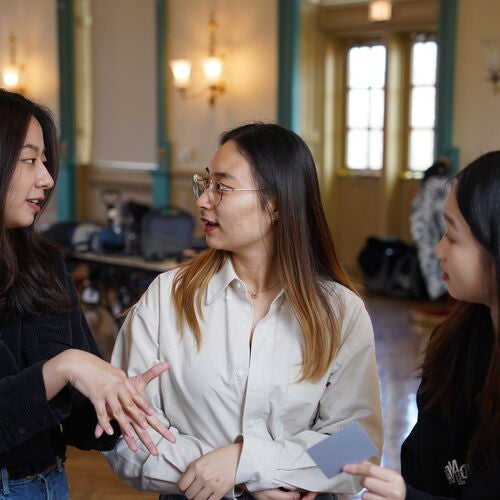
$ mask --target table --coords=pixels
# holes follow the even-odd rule
[[[136,302],[157,275],[178,266],[179,262],[174,259],[170,259],[155,261],[147,261],[141,256],[121,254],[111,254],[88,252],[70,252],[66,257],[68,267],[71,271],[79,294],[81,304],[90,327],[104,359],[109,360],[116,336],[123,321],[128,308]]]
[[[121,254],[109,254],[89,252],[72,252],[68,255],[68,259],[81,262],[103,264],[115,267],[139,270],[150,271],[158,274],[172,269],[180,264],[174,259],[170,259],[155,261],[148,261],[140,256]]]

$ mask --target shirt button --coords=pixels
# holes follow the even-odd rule
[[[239,378],[241,378],[243,376],[243,372],[244,373],[242,369],[238,369],[236,372],[236,376]]]
[[[19,427],[18,429],[18,433],[22,435],[26,434],[27,431],[26,430],[24,427]]]

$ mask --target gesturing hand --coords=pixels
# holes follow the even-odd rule
[[[178,483],[179,488],[185,495],[188,499],[203,500],[219,500],[232,489],[235,483],[236,472],[242,447],[242,443],[237,443],[231,445],[225,446],[208,453],[196,460],[190,463]]]
[[[90,400],[95,409],[99,425],[96,429],[96,437],[101,436],[103,431],[110,435],[114,434],[109,420],[113,418],[118,422],[128,446],[134,451],[138,449],[134,439],[137,434],[151,453],[157,454],[156,448],[146,431],[149,424],[173,443],[176,438],[154,417],[152,408],[139,392],[138,388],[143,389],[147,383],[165,371],[169,366],[165,363],[161,363],[132,380],[127,377],[125,373],[94,355],[87,352],[75,349],[69,349],[48,360],[43,366],[42,371],[48,401],[52,399],[65,385],[70,384]]]
[[[146,447],[153,455],[157,455],[158,451],[147,431],[147,425],[139,427],[132,420],[131,424],[134,428],[135,434],[123,433],[124,440],[132,451],[136,451],[137,447],[135,439],[136,434]],[[165,372],[168,368],[168,363],[162,362],[153,366],[143,373],[129,379],[137,391],[142,395],[145,388],[153,379]],[[146,423],[154,429],[164,437],[170,441],[175,443],[175,438],[165,425],[156,417],[151,408],[151,413],[147,413],[145,416]],[[97,424],[95,432],[96,437],[100,437],[104,431],[100,424]]]
[[[399,473],[389,469],[375,465],[367,461],[357,464],[348,464],[343,467],[343,471],[350,474],[362,476],[361,485],[368,490],[361,495],[364,500],[378,499],[395,500],[404,500],[406,496],[406,488],[405,481]]]

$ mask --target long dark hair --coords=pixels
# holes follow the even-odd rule
[[[279,219],[274,226],[277,263],[284,292],[301,326],[304,343],[302,369],[302,379],[317,380],[325,373],[334,357],[340,342],[340,327],[342,319],[342,303],[338,297],[331,298],[331,292],[325,288],[324,281],[335,281],[353,290],[353,286],[338,260],[323,209],[315,163],[308,147],[297,134],[277,124],[251,123],[221,134],[220,146],[232,140],[249,163],[257,186],[261,189],[260,193],[262,206],[267,207],[270,196],[276,201]],[[198,258],[186,264],[177,275],[174,281],[174,302],[181,322],[186,321],[194,333],[198,343],[202,340],[196,314],[201,314],[201,297],[209,281],[229,256],[228,252],[210,249]],[[335,307],[330,306],[333,299]]]
[[[12,312],[24,315],[32,315],[63,311],[70,306],[67,294],[56,270],[56,248],[41,237],[35,230],[35,223],[28,227],[16,228],[6,228],[5,218],[6,199],[25,139],[31,119],[35,118],[41,126],[45,146],[46,168],[56,182],[59,165],[57,133],[51,111],[27,99],[19,94],[0,89],[0,311],[1,321],[5,321]],[[42,210],[51,198],[53,189],[47,189],[45,195]]]
[[[474,237],[492,258],[495,270],[488,285],[497,295],[497,303],[491,306],[493,310],[484,305],[459,302],[448,318],[439,326],[430,339],[423,367],[423,391],[428,397],[428,407],[436,406],[451,421],[453,410],[460,411],[463,417],[477,423],[472,431],[468,453],[471,464],[495,464],[499,461],[500,437],[500,334],[494,327],[491,314],[500,314],[500,151],[493,151],[478,158],[457,175],[456,195],[458,206]],[[455,408],[458,400],[461,408]]]

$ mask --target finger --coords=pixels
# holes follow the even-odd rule
[[[143,412],[149,415],[154,415],[154,409],[148,402],[140,393],[135,386],[132,380],[127,380],[124,385],[120,393],[124,399],[124,402],[132,407],[137,407]]]
[[[97,439],[99,439],[102,435],[104,433],[104,429],[99,425],[101,424],[97,424],[95,428],[95,430],[94,434]]]
[[[356,464],[348,464],[344,466],[342,470],[347,473],[355,475],[368,476],[368,475],[382,479],[392,472],[388,469],[378,466],[367,461]]]
[[[318,494],[318,492],[308,492],[302,496],[302,500],[314,500]]]
[[[119,414],[123,413],[126,416],[144,429],[147,429],[148,425],[144,408],[141,408],[133,398],[134,396],[127,391],[127,387],[118,393],[118,404],[120,408],[119,409],[117,405],[115,409]],[[146,402],[144,406],[148,409],[147,414],[149,414],[152,409]]]
[[[178,483],[178,486],[180,490],[184,493],[195,479],[195,474],[192,469],[193,468],[188,467],[181,477]]]
[[[151,437],[147,431],[133,423],[134,429],[138,438],[144,445],[152,455],[157,456],[158,452],[157,448]]]
[[[130,437],[134,437],[135,435],[134,429],[132,426],[131,418],[125,414],[123,410],[122,405],[115,397],[107,401],[108,412],[117,422],[121,430],[122,434],[126,435]],[[145,420],[145,417],[142,418]]]
[[[210,488],[208,487],[203,487],[194,498],[193,500],[207,500],[212,497],[213,498],[217,500],[221,499],[223,495],[220,495],[215,492]]]
[[[195,499],[199,493],[200,493],[203,488],[203,485],[201,481],[194,480],[191,484],[187,489],[184,494],[188,499]]]
[[[362,500],[389,500],[387,499],[392,497],[383,497],[373,493],[369,491],[365,491],[362,496]]]
[[[380,496],[383,498],[390,498],[394,499],[403,498],[406,496],[406,492],[404,486],[403,480],[400,481],[395,478],[391,481],[383,480],[368,476],[362,479],[361,484],[368,490],[372,493]]]
[[[167,362],[160,362],[150,368],[145,372],[138,376],[145,385],[146,385],[154,379],[163,373],[168,370],[169,366]]]
[[[170,442],[175,443],[176,439],[174,435],[157,417],[153,416],[146,416],[147,420],[150,426],[156,431]]]
[[[123,434],[123,437],[128,447],[132,452],[136,452],[138,449],[138,447],[136,441],[134,437],[127,436],[126,434]]]
[[[108,435],[113,435],[114,431],[110,423],[107,410],[106,411],[106,406],[104,402],[94,402],[93,400],[92,404],[93,403],[96,413],[98,424]],[[97,426],[95,431],[97,433]]]

